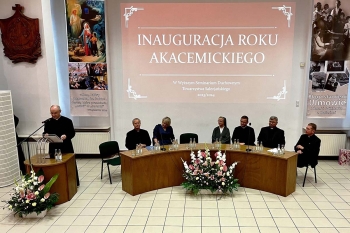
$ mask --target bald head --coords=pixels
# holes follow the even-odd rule
[[[56,119],[60,118],[61,114],[60,116],[61,110],[59,105],[52,105],[50,108],[50,113],[52,117],[52,118],[58,120]]]

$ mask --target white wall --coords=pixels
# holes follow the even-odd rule
[[[300,62],[308,62],[308,57],[309,49],[308,45],[310,40],[309,33],[313,8],[312,0],[295,0],[296,4],[295,15],[295,31],[293,63],[291,65],[293,72],[292,77],[292,86],[288,88],[288,103],[284,104],[206,104],[165,104],[161,103],[147,104],[132,104],[126,106],[122,101],[122,79],[116,77],[122,77],[122,67],[120,55],[120,51],[122,51],[120,30],[118,30],[121,24],[119,15],[116,13],[120,11],[119,2],[134,2],[133,1],[122,1],[107,1],[108,37],[108,48],[111,56],[109,60],[109,73],[113,78],[113,83],[111,88],[114,102],[113,109],[114,120],[113,125],[115,129],[114,133],[117,140],[124,145],[125,133],[132,128],[131,121],[134,117],[138,117],[142,119],[148,119],[142,121],[142,127],[148,130],[151,135],[155,125],[161,123],[161,119],[165,116],[171,117],[175,135],[178,138],[181,133],[190,132],[194,132],[199,134],[199,141],[204,142],[210,142],[213,128],[217,126],[217,117],[224,116],[228,119],[228,126],[232,134],[234,127],[238,126],[241,115],[248,115],[257,136],[260,131],[260,128],[268,125],[268,120],[271,115],[276,115],[279,119],[278,127],[285,129],[286,141],[286,148],[291,150],[299,137],[302,131],[304,111],[304,99],[307,68],[300,68]],[[296,101],[300,101],[301,107],[296,107]],[[177,110],[175,114],[169,115],[168,112],[174,112],[173,109]],[[241,2],[243,1],[221,1],[219,2]],[[280,1],[270,0],[269,2],[282,2]],[[249,1],[252,2],[267,2],[265,1]],[[261,88],[268,88],[268,83],[267,85]],[[155,86],[155,91],[160,88]],[[193,2],[204,2],[202,1],[190,1]],[[146,0],[137,2],[148,2]],[[182,1],[171,1],[174,2],[184,2]]]
[[[41,37],[42,51],[42,57],[38,59],[36,64],[25,63],[13,64],[11,60],[4,56],[3,51],[3,44],[0,42],[0,89],[4,90],[8,89],[11,90],[13,99],[14,113],[21,120],[17,130],[22,134],[27,134],[40,126],[41,120],[49,117],[50,95],[49,71],[46,47],[46,41],[45,32],[43,27],[42,0],[31,0],[30,3],[26,0],[0,0],[0,18],[4,19],[12,16],[14,12],[12,8],[16,4],[20,4],[25,7],[24,12],[25,15],[32,18],[38,18]]]
[[[68,84],[67,51],[66,35],[65,14],[65,5],[64,0],[0,0],[0,18],[3,19],[13,16],[12,6],[16,4],[20,4],[25,7],[23,12],[26,16],[39,19],[39,24],[41,39],[42,57],[39,58],[36,64],[22,63],[14,64],[8,58],[3,55],[3,44],[0,42],[0,90],[6,90],[8,89],[12,91],[14,110],[15,115],[19,117],[20,122],[17,128],[18,135],[28,135],[40,126],[42,121],[50,117],[49,108],[52,104],[57,104],[61,105],[63,115],[70,117],[69,92]],[[88,117],[72,117],[75,127],[84,127],[91,126],[95,127],[104,126],[110,126],[109,117],[100,118]]]
[[[227,117],[229,127],[232,131],[239,123],[240,115],[248,115],[258,135],[260,128],[267,125],[269,116],[274,115],[279,117],[279,127],[285,130],[287,145],[287,149],[291,149],[301,133],[303,125],[312,121],[323,127],[340,127],[349,125],[349,118],[343,119],[306,119],[305,114],[306,88],[308,77],[306,68],[300,68],[300,62],[306,62],[308,68],[310,36],[311,14],[313,7],[313,0],[295,0],[296,3],[294,53],[292,65],[293,73],[292,87],[288,90],[290,100],[287,105],[233,104],[219,104],[208,109],[204,103],[189,107],[185,104],[154,104],[144,108],[141,104],[126,108],[121,101],[122,79],[118,78],[122,76],[121,51],[121,37],[116,25],[120,25],[119,8],[120,0],[106,0],[106,9],[108,61],[110,88],[109,94],[110,98],[110,117],[72,117],[75,126],[87,127],[112,126],[112,138],[116,139],[123,149],[126,132],[132,128],[131,119],[137,117],[144,119],[153,119],[148,121],[142,121],[142,127],[148,130],[151,134],[154,126],[172,109],[178,109],[177,113],[171,116],[176,138],[183,132],[198,132],[201,142],[208,142],[211,137],[212,130],[217,124],[217,116],[223,115]],[[68,72],[66,68],[67,62],[65,38],[66,34],[64,0],[33,0],[29,1],[21,0],[0,0],[0,18],[10,17],[13,13],[11,7],[18,3],[24,6],[26,15],[33,18],[39,18],[43,55],[35,65],[26,63],[14,64],[0,52],[0,85],[0,90],[11,89],[13,97],[14,112],[20,119],[19,134],[29,134],[40,126],[41,120],[49,118],[49,105],[59,103],[63,110],[63,115],[70,116],[68,96],[69,92],[67,81]],[[198,114],[186,115],[186,113],[194,109]],[[208,117],[207,111],[214,112],[215,117]],[[296,101],[300,101],[300,107],[296,107]],[[0,51],[4,49],[0,42]],[[272,0],[268,2],[278,2]],[[261,2],[257,0],[253,2]]]

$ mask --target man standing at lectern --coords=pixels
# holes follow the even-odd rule
[[[151,140],[148,131],[140,128],[141,124],[141,120],[138,118],[134,118],[132,121],[132,123],[134,127],[134,129],[128,132],[126,136],[126,140],[125,145],[128,149],[128,150],[132,150],[136,148],[136,144],[141,144],[143,148],[144,147],[152,145],[151,144]]]
[[[257,141],[262,143],[264,147],[273,148],[277,148],[278,145],[285,145],[285,139],[284,132],[283,130],[276,127],[278,123],[278,118],[275,116],[271,116],[269,120],[269,126],[261,128]]]
[[[74,127],[72,122],[73,121],[68,118],[63,116],[61,116],[61,111],[60,106],[56,105],[52,105],[50,108],[50,113],[52,117],[45,124],[44,130],[43,134],[46,135],[52,134],[56,135],[63,140],[63,143],[50,143],[49,146],[49,151],[50,155],[54,154],[55,149],[61,149],[61,153],[74,153],[73,145],[71,139],[75,136],[75,132]],[[79,186],[79,182],[78,171],[77,172],[77,186]]]
[[[49,148],[50,155],[52,152],[53,154],[55,149],[61,149],[62,154],[63,153],[74,153],[74,151],[71,139],[75,136],[75,132],[72,121],[68,118],[63,116],[61,116],[61,111],[60,106],[56,105],[52,105],[50,108],[50,113],[52,117],[49,121],[45,123],[44,132],[44,134],[54,134],[56,135],[63,140],[63,143],[50,143]]]

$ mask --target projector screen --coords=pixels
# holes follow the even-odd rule
[[[121,3],[122,50],[124,101],[129,102],[200,103],[269,103],[273,102],[286,103],[287,97],[287,87],[291,84],[294,29],[294,3],[268,3]],[[267,87],[266,84],[274,84]]]
[[[192,0],[188,3],[150,3],[150,0],[142,0],[135,2],[121,0],[106,2],[109,57],[108,71],[111,78],[110,86],[112,138],[118,141],[121,148],[125,149],[125,137],[127,132],[133,128],[131,121],[136,117],[141,119],[141,128],[146,129],[151,137],[156,124],[160,124],[163,117],[167,116],[171,118],[172,125],[176,139],[183,133],[197,133],[201,142],[211,142],[211,137],[219,116],[225,116],[231,136],[235,127],[239,125],[241,116],[247,114],[257,137],[261,127],[267,126],[269,117],[275,114],[279,119],[278,126],[286,131],[286,148],[292,148],[300,135],[303,109],[295,107],[295,101],[305,94],[303,71],[299,67],[299,61],[307,57],[307,49],[309,27],[303,26],[311,20],[309,13],[312,8],[311,1],[297,0],[286,2],[272,0],[268,2],[244,2],[236,0],[219,3],[202,3],[198,0]],[[297,9],[301,12],[298,16]]]

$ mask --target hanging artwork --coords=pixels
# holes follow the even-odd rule
[[[106,52],[105,27],[105,17],[104,0],[66,0],[67,37],[68,47],[68,56],[69,60],[68,67],[69,74],[67,78],[70,90],[70,97],[71,115],[76,116],[108,116],[108,82],[107,75]]]
[[[348,92],[350,61],[350,3],[343,1],[343,6],[340,1],[323,0],[325,1],[314,0],[313,22],[312,23],[311,54],[309,72],[309,83],[307,105],[307,117],[312,118],[346,118]]]
[[[19,4],[15,4],[15,7],[11,8],[15,10],[15,14],[9,18],[5,19],[0,19],[0,25],[2,42],[4,46],[4,53],[13,63],[26,62],[32,63],[36,63],[38,58],[41,56],[41,42],[39,30],[39,21],[37,18],[33,19],[26,16],[22,13],[23,7]]]

